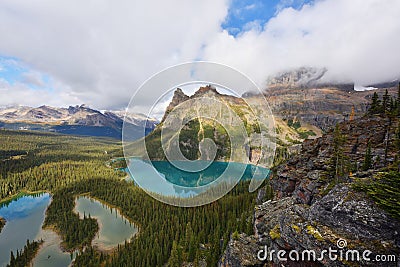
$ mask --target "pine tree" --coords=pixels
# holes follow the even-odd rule
[[[174,239],[171,251],[171,253],[170,257],[168,261],[168,266],[171,267],[180,267],[181,265],[181,259],[179,254],[180,254],[177,242]]]
[[[332,165],[334,172],[334,178],[335,176],[337,183],[339,179],[339,178],[345,174],[345,157],[343,149],[343,145],[345,144],[345,136],[343,135],[342,134],[338,124],[336,124],[335,129],[333,135],[333,150]]]
[[[353,121],[355,116],[355,109],[353,105],[352,108],[350,116],[349,121]]]
[[[390,99],[387,88],[385,91],[385,93],[382,98],[383,99],[382,102],[381,112],[384,113],[386,113],[388,111],[389,103],[389,97]]]
[[[380,108],[380,102],[379,97],[377,93],[378,92],[374,92],[373,96],[372,97],[371,105],[368,111],[369,114],[377,114],[379,112]]]
[[[372,142],[368,141],[367,148],[365,155],[364,162],[362,168],[362,170],[366,171],[367,170],[371,168],[372,166],[372,160],[371,147],[371,143]]]
[[[196,250],[198,246],[198,243],[197,243],[194,235],[193,234],[190,238],[189,248],[188,253],[188,262],[193,262],[195,258]]]
[[[396,109],[396,105],[395,101],[393,97],[390,97],[389,112],[392,115],[396,115],[397,110]]]
[[[398,88],[398,94],[396,103],[397,109],[397,115],[400,116],[400,83],[399,81]]]
[[[15,257],[13,251],[11,251],[10,262],[10,266],[14,266],[16,264],[15,259]]]
[[[398,123],[397,129],[395,133],[395,143],[394,141],[396,148],[399,152],[400,154],[400,123]]]

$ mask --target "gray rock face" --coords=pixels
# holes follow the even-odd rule
[[[172,99],[166,110],[166,111],[161,121],[161,122],[165,121],[165,119],[169,112],[174,108],[185,101],[189,99],[189,95],[188,97],[180,88],[177,88],[174,92],[174,94]]]
[[[322,137],[314,140],[306,140],[302,146],[301,152],[289,159],[286,163],[279,166],[271,180],[271,184],[279,197],[295,196],[297,202],[310,205],[319,199],[324,191],[335,182],[332,175],[332,168],[333,142],[334,134],[332,130]],[[353,174],[347,173],[342,182],[351,182],[354,177],[371,176],[387,164],[394,161],[397,151],[394,146],[394,142],[396,127],[399,120],[395,119],[391,121],[387,118],[373,117],[365,117],[347,124],[342,124],[340,127],[341,134],[345,137],[345,142],[343,146],[343,152],[346,157],[346,162],[355,166],[356,170]],[[373,165],[371,169],[367,173],[361,170],[367,148],[367,142],[370,142],[372,147]],[[388,142],[384,141],[388,134]],[[385,150],[387,150],[387,154],[385,156]]]
[[[366,250],[372,251],[370,258],[374,258],[376,254],[399,255],[400,249],[400,223],[389,216],[368,199],[361,193],[354,192],[347,186],[337,185],[324,197],[310,206],[303,204],[296,204],[295,197],[289,197],[265,203],[256,207],[255,212],[255,231],[259,244],[268,246],[272,250],[285,250],[288,254],[292,249],[301,252],[307,250],[315,251],[318,257],[324,249],[332,248],[343,252],[345,256],[349,250],[358,250],[360,257],[360,261],[351,262],[355,266],[396,266],[395,262],[378,264],[365,261],[361,255]],[[334,261],[327,256],[315,261],[309,262],[304,266],[348,266],[346,259]],[[339,239],[347,240],[347,246],[341,249],[336,245]],[[273,263],[278,264],[283,263],[275,258]]]
[[[267,86],[270,87],[282,88],[305,87],[309,87],[316,84],[321,82],[322,77],[324,76],[328,69],[324,68],[301,67],[301,68],[296,69],[289,71],[283,72],[273,77],[269,77],[267,81]]]
[[[264,265],[262,262],[257,259],[257,254],[261,247],[257,243],[257,239],[253,236],[248,236],[244,234],[240,234],[239,238],[236,240],[232,238],[230,240],[226,250],[225,251],[218,264],[218,266],[223,267],[238,267],[242,266],[253,267],[260,267]]]
[[[283,78],[275,79],[267,88],[264,93],[274,115],[286,120],[295,118],[303,122],[311,124],[325,131],[336,124],[348,120],[353,111],[356,118],[362,116],[366,111],[371,98],[375,91],[380,95],[384,94],[386,88],[377,87],[377,90],[361,91],[355,91],[353,85],[333,84],[322,84],[319,82],[307,82],[298,84],[296,77],[300,74],[294,74],[285,74],[290,78]],[[395,96],[397,93],[397,87],[395,86],[388,88],[389,94]],[[305,78],[298,78],[302,81],[308,81],[307,74]],[[255,97],[250,95],[249,97]]]
[[[383,243],[389,244],[393,247],[400,248],[400,227],[399,222],[389,216],[375,205],[372,201],[366,198],[364,194],[352,191],[347,185],[337,185],[325,196],[310,207],[309,212],[308,219],[335,229],[337,231],[350,236],[354,239],[370,241],[379,240]]]
[[[293,156],[285,163],[276,168],[270,183],[275,191],[275,199],[261,203],[264,192],[260,191],[254,213],[254,236],[259,246],[266,246],[270,252],[282,250],[288,255],[294,250],[305,256],[304,260],[279,260],[276,255],[271,259],[267,258],[263,263],[267,266],[400,266],[400,222],[376,205],[365,193],[354,190],[352,186],[354,179],[368,179],[375,175],[393,161],[398,152],[394,144],[395,129],[399,122],[398,118],[387,119],[383,117],[374,116],[362,118],[339,126],[340,132],[345,137],[345,141],[341,147],[347,163],[351,163],[357,169],[352,173],[346,173],[340,178],[334,177],[332,173],[333,142],[334,138],[333,130],[315,140],[308,140],[303,143],[300,154]],[[365,171],[359,168],[363,163],[368,141],[372,145],[373,167]],[[225,262],[238,263],[241,267],[241,254],[229,253],[234,247],[230,242],[224,256]],[[367,257],[374,260],[376,255],[394,255],[396,260],[389,262],[374,262],[362,257],[363,253],[368,250],[372,253]],[[331,258],[328,254],[329,248],[336,251],[337,259]],[[310,251],[316,252],[316,258],[308,258]],[[247,250],[242,245],[241,250]]]

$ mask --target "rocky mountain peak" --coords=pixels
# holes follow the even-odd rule
[[[200,97],[221,98],[227,99],[231,102],[237,104],[243,104],[243,100],[239,98],[233,96],[222,94],[220,94],[214,86],[210,85],[205,85],[207,86],[201,86],[192,96],[188,96],[179,88],[177,88],[174,92],[173,98],[167,108],[163,118],[161,121],[163,122],[164,121],[167,114],[177,106],[187,100],[191,99],[195,99]]]
[[[188,97],[190,96],[188,96],[179,88],[177,88],[174,93],[171,103],[171,104],[176,103],[176,105],[185,101],[190,98]]]
[[[295,69],[278,73],[277,75],[269,77],[267,80],[267,88],[299,88],[297,87],[305,88],[310,87],[316,84],[321,83],[321,80],[327,71],[327,69],[325,68],[303,67]]]
[[[221,95],[217,92],[216,88],[210,85],[205,86],[201,87],[194,93],[193,97],[197,97],[207,95]]]

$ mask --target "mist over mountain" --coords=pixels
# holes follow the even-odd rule
[[[329,70],[325,68],[305,67],[301,67],[278,73],[269,77],[263,90],[263,94],[276,118],[280,118],[287,121],[291,120],[303,122],[313,125],[324,131],[326,131],[337,123],[349,119],[351,114],[355,117],[362,116],[366,111],[375,91],[382,96],[387,88],[390,95],[396,95],[399,79],[380,83],[361,86],[353,83],[341,82],[331,82],[326,76]],[[257,98],[262,97],[258,94],[253,92],[247,92],[242,95],[245,98]]]

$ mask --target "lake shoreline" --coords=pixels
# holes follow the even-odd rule
[[[12,201],[19,198],[23,196],[27,196],[37,194],[46,193],[50,194],[50,197],[52,194],[53,193],[47,190],[40,190],[34,191],[24,190],[20,190],[20,191],[10,196],[8,196],[0,200],[0,206],[7,202]]]
[[[83,215],[77,210],[78,202],[78,198],[81,197],[85,197],[91,200],[94,200],[111,209],[111,210],[115,210],[122,218],[126,220],[132,225],[136,228],[137,232],[131,237],[130,236],[129,240],[125,240],[125,242],[130,243],[132,238],[139,234],[139,229],[140,229],[139,225],[127,216],[123,214],[122,210],[118,207],[114,205],[110,204],[103,200],[98,198],[91,195],[89,191],[86,193],[80,194],[75,196],[73,212],[79,215],[80,218],[83,218]],[[98,251],[101,252],[109,254],[113,253],[117,249],[118,245],[111,247],[100,244],[93,244],[94,239],[92,239],[91,244],[92,247]],[[99,226],[95,236],[98,236],[101,230],[104,226],[98,216],[91,215],[91,219],[92,218],[96,219],[98,226]],[[122,244],[124,243],[119,243]]]
[[[53,227],[45,227],[47,228],[42,228],[40,233],[39,233],[37,238],[43,239],[43,243],[40,246],[31,262],[30,266],[34,265],[38,265],[40,258],[38,258],[46,249],[50,248],[50,253],[55,252],[51,249],[56,247],[57,251],[58,249],[57,254],[51,254],[53,257],[48,259],[53,260],[55,256],[56,260],[60,260],[60,255],[64,255],[66,257],[70,258],[72,253],[75,256],[70,259],[66,261],[70,262],[68,266],[72,266],[73,263],[77,254],[81,250],[77,249],[72,251],[64,249],[62,245],[63,240],[60,234],[57,233]],[[43,259],[43,255],[41,258]]]
[[[0,234],[3,228],[6,224],[6,220],[4,218],[0,217]]]

